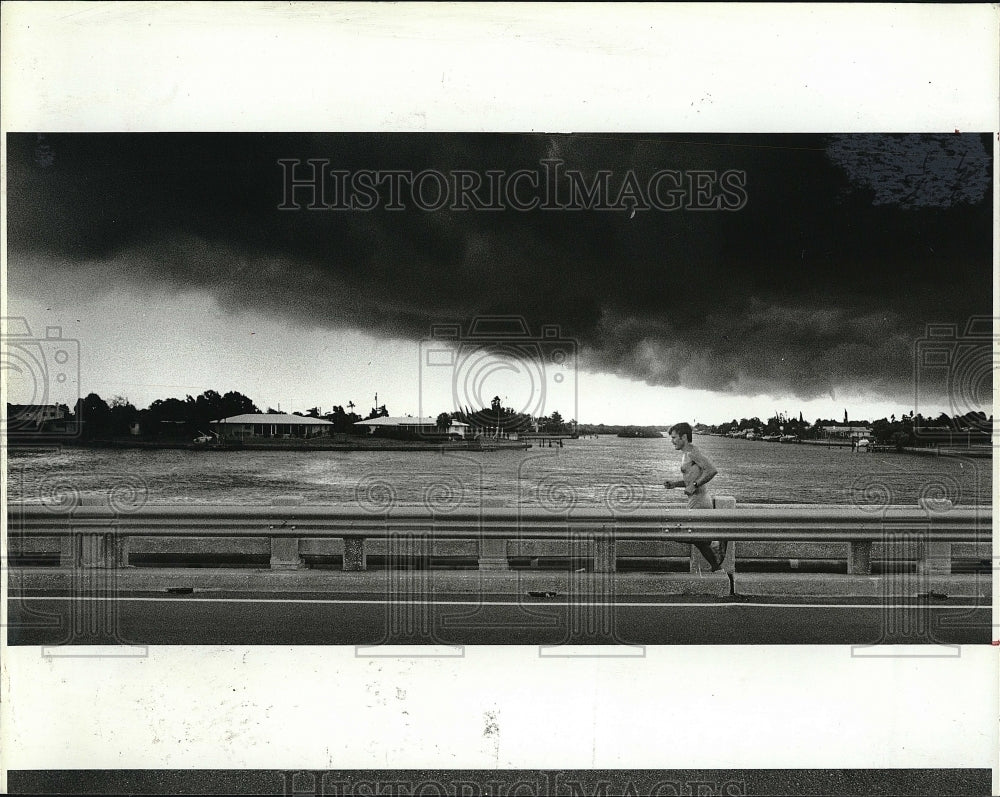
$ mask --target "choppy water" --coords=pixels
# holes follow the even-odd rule
[[[564,448],[449,453],[396,451],[312,452],[65,449],[57,452],[9,450],[7,500],[36,500],[62,492],[114,492],[123,498],[134,496],[152,503],[268,504],[278,496],[304,496],[308,502],[380,509],[390,505],[430,505],[438,508],[531,506],[559,509],[573,505],[606,506],[619,510],[683,501],[682,491],[662,488],[663,480],[679,478],[679,456],[668,439],[624,439],[606,437],[569,441]],[[948,498],[957,504],[990,504],[992,492],[991,460],[920,456],[900,453],[858,454],[848,449],[699,437],[695,440],[721,471],[709,487],[711,492],[735,496],[740,503],[915,504],[920,497]]]

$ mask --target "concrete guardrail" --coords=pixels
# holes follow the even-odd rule
[[[13,555],[56,553],[61,565],[88,568],[129,567],[131,554],[198,541],[200,551],[238,550],[268,555],[271,570],[300,570],[310,555],[340,555],[344,571],[366,571],[368,554],[436,551],[438,555],[475,556],[480,570],[507,570],[511,557],[569,551],[592,560],[595,572],[615,572],[621,555],[639,555],[653,543],[728,540],[725,571],[735,573],[741,545],[760,557],[762,543],[778,543],[785,556],[813,545],[829,558],[832,546],[841,548],[850,575],[871,575],[873,553],[917,561],[918,572],[938,576],[951,574],[953,546],[967,554],[989,557],[992,536],[992,506],[953,506],[950,501],[922,500],[917,506],[738,506],[732,497],[716,496],[714,511],[679,508],[638,509],[617,513],[584,507],[555,513],[542,509],[434,511],[423,507],[394,507],[380,513],[342,507],[307,505],[300,499],[276,499],[272,505],[124,505],[107,498],[87,496],[68,503],[10,504],[7,511],[9,550]],[[698,551],[691,546],[690,571],[697,572],[707,566]]]

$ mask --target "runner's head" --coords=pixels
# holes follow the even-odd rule
[[[691,425],[685,422],[684,422],[673,425],[668,432],[671,435],[676,433],[680,438],[686,438],[687,442],[693,442],[693,431]]]

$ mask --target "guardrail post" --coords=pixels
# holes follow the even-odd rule
[[[616,571],[616,542],[612,533],[603,528],[599,533],[595,534],[594,539],[594,556],[595,572],[611,573]]]
[[[288,570],[301,569],[303,563],[299,550],[299,541],[297,537],[270,537],[270,568],[278,570]],[[304,498],[296,496],[289,496],[285,497],[277,497],[272,500],[272,506],[297,506],[302,505]],[[288,526],[286,521],[279,526],[295,529],[295,525]],[[268,527],[272,528],[280,524],[273,523]]]
[[[692,545],[690,550],[689,567],[689,573],[701,573],[704,569],[705,563],[704,558],[696,546]],[[722,564],[722,569],[731,574],[735,568],[736,542],[730,542],[727,547],[726,555]],[[735,509],[737,505],[735,497],[719,495],[712,498],[714,509]]]
[[[705,565],[704,558],[698,549],[694,544],[690,544],[689,561],[689,573],[699,573],[703,570]]]
[[[855,575],[871,575],[871,560],[872,542],[868,541],[851,541],[849,544],[850,548],[848,562],[848,574]]]
[[[272,537],[270,541],[270,569],[282,570],[301,569],[302,561],[298,548],[298,538]]]
[[[115,535],[114,543],[115,553],[115,558],[116,566],[120,568],[125,567],[130,567],[129,554],[129,537],[120,533]]]
[[[925,540],[923,548],[923,555],[919,564],[919,572],[928,576],[951,575],[951,543]],[[928,519],[933,523],[935,514],[939,515],[950,511],[953,507],[952,501],[945,499],[920,499],[919,504],[928,515]]]
[[[722,569],[726,572],[730,574],[734,573],[736,568],[736,555],[737,543],[734,541],[729,541],[727,547],[726,554],[722,563]],[[736,498],[732,496],[720,495],[713,497],[713,507],[716,509],[737,509],[737,504]]]
[[[507,539],[501,539],[481,538],[479,544],[479,554],[478,558],[479,570],[509,570],[507,555]]]
[[[97,568],[101,569],[113,567],[113,543],[109,545],[110,533],[103,531],[95,532],[78,532],[76,536],[76,564],[82,568]]]
[[[921,560],[920,565],[921,571],[929,575],[951,575],[951,542],[930,542],[924,545],[924,556]]]
[[[77,531],[74,535],[74,562],[77,567],[103,569],[113,568],[117,561],[115,546],[115,536],[109,527],[84,531]],[[79,499],[79,506],[111,506],[110,499],[108,495],[97,493],[83,493]],[[109,520],[107,525],[112,527],[113,521]]]
[[[365,548],[364,547],[365,538],[360,536],[344,536],[343,563],[343,571],[363,571],[367,569]]]

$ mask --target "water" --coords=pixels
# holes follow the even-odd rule
[[[679,478],[679,456],[668,439],[624,439],[606,437],[568,441],[565,447],[483,452],[362,451],[347,452],[213,451],[66,448],[60,451],[8,451],[8,501],[35,501],[68,491],[113,493],[124,501],[136,498],[152,503],[235,504],[268,504],[277,496],[304,496],[307,502],[379,510],[391,505],[427,505],[438,509],[529,506],[558,510],[571,506],[608,507],[619,511],[685,501],[681,490],[665,490],[663,480]],[[945,498],[964,505],[991,503],[991,460],[920,456],[900,453],[860,454],[844,449],[698,436],[696,442],[720,470],[708,489],[715,494],[734,495],[739,503],[914,504],[920,497]]]

